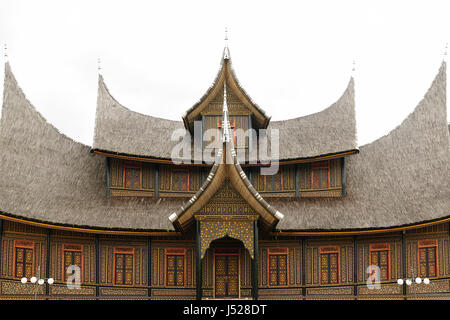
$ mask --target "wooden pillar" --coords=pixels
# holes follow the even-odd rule
[[[357,255],[358,251],[358,245],[357,236],[354,236],[353,239],[353,278],[354,286],[353,290],[354,296],[357,296],[357,285],[358,281],[357,277],[358,273],[358,259]]]
[[[45,278],[48,279],[50,278],[50,249],[51,233],[51,229],[47,229],[46,248],[46,263]],[[50,286],[46,280],[45,295],[48,296],[49,296],[50,289],[49,286]]]
[[[3,221],[4,220],[0,219],[0,273],[1,275],[2,257],[2,246],[3,230]]]
[[[407,264],[406,255],[406,245],[405,230],[403,230],[402,233],[401,237],[402,247],[402,278],[405,279],[406,279],[407,276],[406,271],[406,262]],[[406,286],[406,282],[404,282],[403,285],[403,293],[405,299],[406,297],[407,290]]]
[[[259,251],[259,247],[258,220],[255,220],[253,229],[254,235],[254,255],[252,263],[252,295],[254,300],[258,300],[258,293],[259,289],[258,278],[259,268],[258,270]]]
[[[148,297],[151,297],[151,275],[152,265],[151,246],[151,237],[148,237],[147,240],[147,257],[148,255],[147,264],[147,275],[148,293]]]
[[[106,196],[109,197],[110,195],[111,178],[110,171],[110,158],[108,157],[106,157]]]
[[[343,157],[341,159],[341,175],[342,191],[342,195],[343,197],[346,196],[347,192],[346,187],[346,159],[347,158]]]
[[[95,237],[95,268],[96,276],[95,274],[96,284],[96,296],[98,297],[100,292],[99,289],[99,285],[100,267],[99,269],[100,263],[99,259],[100,257],[99,236],[99,235],[96,234]]]
[[[302,290],[302,294],[305,298],[306,296],[306,238],[304,237],[302,237],[301,242],[302,247],[301,256],[301,269],[302,275],[301,273],[302,281],[302,286],[303,286]]]
[[[299,165],[298,163],[295,167],[295,197],[299,197],[299,182],[300,170]]]
[[[159,165],[155,165],[155,174],[154,191],[154,195],[157,199],[159,196]]]
[[[201,301],[202,297],[202,269],[201,250],[201,244],[200,225],[200,221],[196,220],[196,299]]]

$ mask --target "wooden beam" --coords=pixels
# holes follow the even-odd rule
[[[302,271],[301,269],[302,283],[302,293],[303,297],[306,297],[306,238],[302,236],[301,241],[302,250],[301,253],[301,265]]]
[[[0,219],[0,274],[2,270],[1,271],[2,261],[2,247],[3,231],[3,219]]]
[[[47,229],[46,231],[47,235],[46,240],[46,263],[45,278],[48,279],[50,278],[50,249],[51,233],[51,229]],[[50,289],[49,286],[48,281],[46,281],[45,291],[45,295],[48,296],[49,296]]]
[[[152,265],[151,246],[151,237],[148,237],[147,240],[147,275],[148,293],[148,297],[151,297],[151,270]]]
[[[200,221],[196,220],[196,299],[201,301],[202,297],[202,278],[201,249],[201,242],[200,225]]]
[[[358,281],[357,277],[358,271],[357,273],[358,265],[358,260],[357,256],[358,244],[357,237],[355,236],[353,236],[353,258],[354,256],[353,263],[353,278],[354,286],[353,291],[354,296],[357,296],[357,285]]]
[[[99,291],[99,280],[100,270],[99,266],[100,266],[99,260],[100,254],[99,239],[99,235],[95,235],[95,269],[96,275],[95,273],[96,289],[96,296],[98,297],[100,292]]]
[[[345,197],[347,193],[346,186],[346,175],[347,177],[346,170],[346,159],[347,158],[343,157],[341,159],[341,174],[342,192],[342,196]]]
[[[258,275],[259,271],[258,267],[259,253],[259,235],[258,224],[258,220],[255,220],[253,225],[253,229],[254,237],[253,236],[254,244],[254,257],[252,263],[252,295],[254,300],[258,300],[259,287],[258,280]]]
[[[109,197],[110,195],[111,180],[110,169],[110,157],[106,157],[106,196]]]
[[[407,275],[406,270],[406,265],[407,261],[406,254],[406,240],[405,235],[406,237],[406,232],[404,229],[401,234],[402,252],[402,278],[405,279],[406,279]],[[407,287],[406,289],[406,283],[404,280],[403,287],[403,295],[406,300]]]
[[[157,199],[159,196],[159,165],[156,165],[155,168],[155,174],[154,191],[154,195]]]

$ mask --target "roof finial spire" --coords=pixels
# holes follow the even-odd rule
[[[227,27],[225,27],[225,43],[224,54],[223,59],[229,59],[229,55],[228,42],[228,34]]]
[[[5,42],[4,47],[4,54],[5,62],[9,61],[8,60],[7,45]]]
[[[447,60],[448,48],[448,43],[446,43],[445,48],[443,60],[446,61]]]
[[[98,73],[101,74],[101,68],[102,70],[101,65],[101,60],[99,56],[97,63],[98,65]]]
[[[222,122],[223,134],[223,142],[230,142],[230,124],[228,118],[228,113],[227,98],[226,85],[226,81],[224,81],[224,87],[223,106],[223,118]]]
[[[352,68],[352,76],[353,78],[355,74],[356,66],[355,59],[353,59]]]

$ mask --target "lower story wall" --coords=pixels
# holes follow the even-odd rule
[[[98,235],[45,229],[3,220],[1,234],[0,277],[0,299],[131,299],[144,299],[165,300],[196,299],[196,257],[195,240],[186,236],[182,238]],[[418,298],[425,299],[450,298],[449,224],[441,224],[430,227],[401,232],[362,236],[332,237],[271,237],[262,235],[259,244],[257,270],[258,288],[257,292],[259,300],[338,299],[391,299]],[[254,292],[252,288],[253,261],[245,247],[236,247],[239,258],[239,298],[252,300]],[[210,247],[202,261],[202,298],[207,299],[215,298],[216,287],[215,268],[215,248]],[[67,286],[67,280],[72,274],[66,274],[68,265],[79,265],[81,286],[74,289]],[[40,278],[54,278],[55,284],[49,285],[22,284],[20,280],[24,275],[29,278],[39,273]],[[429,285],[422,284],[409,286],[397,284],[397,278],[428,277],[431,281]],[[375,289],[368,286],[369,270],[372,265],[379,267],[379,284]],[[221,247],[227,247],[227,241],[221,243]]]

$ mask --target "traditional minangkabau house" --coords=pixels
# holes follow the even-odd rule
[[[0,219],[1,224],[0,297],[4,299],[33,298],[36,290],[38,298],[55,299],[209,299],[220,298],[261,299],[363,299],[450,298],[449,224],[450,218],[450,142],[446,111],[446,62],[442,64],[430,88],[413,112],[388,135],[361,147],[357,147],[353,77],[337,102],[321,112],[290,120],[274,121],[253,101],[240,85],[232,68],[229,51],[226,46],[216,79],[202,98],[178,122],[140,114],[125,108],[111,96],[100,74],[93,148],[76,142],[60,133],[36,111],[19,87],[7,61],[5,68],[4,94],[0,128]],[[194,136],[195,128],[202,133],[209,129],[219,130],[221,138],[215,145],[214,162],[173,163],[171,152],[179,142],[170,138],[177,129],[186,129],[186,137]],[[279,171],[272,175],[261,175],[262,159],[251,162],[249,157],[262,135],[233,139],[233,129],[267,129],[267,136],[278,130],[279,142]],[[81,273],[81,289],[69,289],[66,284],[69,265],[78,265]],[[369,265],[379,266],[381,286],[371,290],[366,284]],[[54,284],[35,285],[21,283],[21,278],[36,276],[56,279]],[[397,280],[418,277],[431,279],[429,284],[398,285]],[[244,150],[245,160],[238,159],[237,152]],[[211,146],[199,141],[202,150]]]

